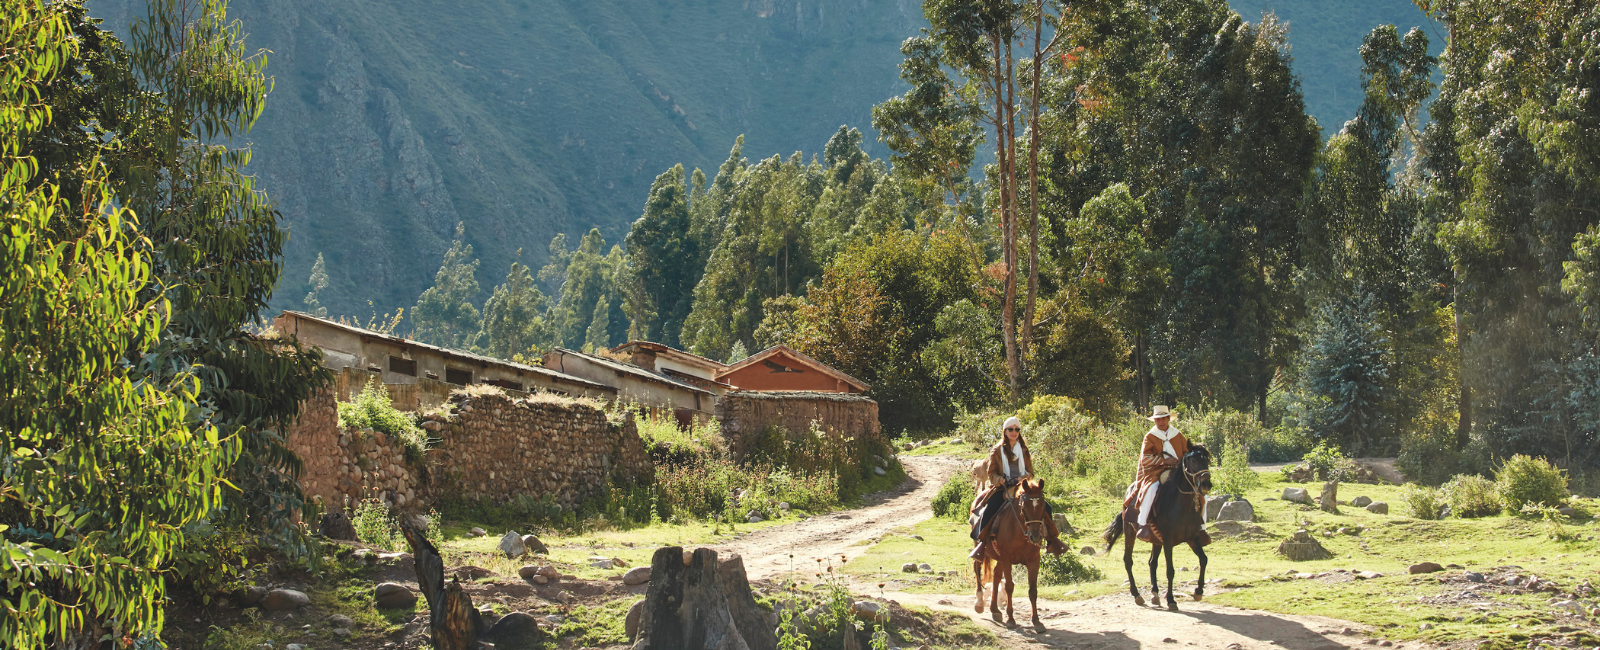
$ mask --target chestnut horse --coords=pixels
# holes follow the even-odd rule
[[[1000,581],[1004,580],[1007,599],[1005,625],[1015,627],[1012,598],[1015,584],[1012,566],[1023,563],[1027,567],[1033,628],[1044,631],[1037,605],[1037,579],[1045,533],[1045,519],[1048,515],[1045,506],[1042,480],[1027,480],[1012,488],[1005,488],[1008,494],[992,526],[995,532],[994,542],[987,545],[985,553],[974,560],[974,573],[977,582],[975,612],[982,613],[984,605],[984,584],[991,584],[990,609],[993,621],[1002,622],[998,604]]]
[[[1175,570],[1172,559],[1173,546],[1187,543],[1199,560],[1199,578],[1193,597],[1196,601],[1203,599],[1207,556],[1202,547],[1211,541],[1204,528],[1204,495],[1211,490],[1210,466],[1211,456],[1203,445],[1191,444],[1188,451],[1168,480],[1160,484],[1149,520],[1159,537],[1154,543],[1149,561],[1152,590],[1152,603],[1160,603],[1160,584],[1157,579],[1157,569],[1161,555],[1165,553],[1167,585],[1166,598],[1168,611],[1178,611],[1172,591]],[[1136,543],[1136,520],[1120,512],[1103,534],[1109,552],[1120,534],[1126,537],[1124,557],[1130,590],[1138,605],[1146,605],[1133,574],[1133,549]]]

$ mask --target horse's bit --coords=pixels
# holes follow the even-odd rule
[[[1031,546],[1042,547],[1043,529],[1045,523],[1044,519],[1030,520],[1024,518],[1022,512],[1023,501],[1031,501],[1036,507],[1043,497],[1029,497],[1019,485],[1018,496],[1011,498],[1015,505],[1013,509],[1017,520],[1024,530],[1024,538]],[[1032,526],[1039,525],[1042,531],[1035,536]],[[1036,536],[1042,540],[1038,542],[1033,541]]]
[[[1205,492],[1199,488],[1200,482],[1200,477],[1204,476],[1209,478],[1211,471],[1207,469],[1197,472],[1190,472],[1185,463],[1180,462],[1178,467],[1183,473],[1190,486],[1196,489],[1192,492],[1179,488],[1180,493],[1194,495],[1194,504],[1196,513],[1204,510],[1204,496]]]

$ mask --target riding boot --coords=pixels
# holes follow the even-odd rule
[[[1059,538],[1060,533],[1058,528],[1054,521],[1053,516],[1048,516],[1045,520],[1045,525],[1048,542],[1046,547],[1046,551],[1051,554],[1060,555],[1066,552],[1067,548],[1063,542]]]
[[[969,559],[978,559],[985,553],[988,542],[986,541],[979,541],[979,543],[975,546],[969,554]]]
[[[1150,523],[1139,525],[1136,535],[1136,538],[1142,541],[1149,542],[1153,542],[1154,538],[1153,532]]]

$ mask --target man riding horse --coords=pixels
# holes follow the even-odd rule
[[[978,543],[969,555],[970,558],[979,558],[984,552],[986,544],[992,542],[994,533],[992,523],[1001,510],[1006,498],[1007,488],[1015,488],[1021,481],[1034,478],[1031,455],[1021,435],[1021,422],[1017,417],[1012,417],[1004,422],[1002,440],[992,448],[988,462],[988,489],[973,502],[984,504],[975,511],[978,515],[970,536]],[[1044,505],[1046,512],[1045,524],[1048,540],[1047,552],[1059,555],[1067,550],[1059,538],[1059,532],[1053,520],[1048,502]]]
[[[1129,510],[1136,506],[1138,510],[1136,538],[1150,543],[1160,531],[1153,531],[1148,522],[1163,475],[1176,466],[1188,451],[1189,443],[1179,430],[1170,426],[1171,414],[1167,405],[1157,405],[1149,419],[1155,424],[1145,435],[1134,483],[1130,485],[1125,497],[1124,510]]]

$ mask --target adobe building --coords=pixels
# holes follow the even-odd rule
[[[680,425],[687,426],[692,423],[705,424],[712,418],[717,394],[708,388],[695,384],[708,382],[722,386],[713,380],[705,380],[693,375],[682,378],[669,376],[654,369],[660,366],[645,367],[607,357],[557,347],[544,354],[543,362],[546,369],[607,385],[617,392],[614,399],[648,408],[661,413],[671,412]],[[633,349],[642,353],[637,357],[642,362],[654,351]],[[663,357],[658,355],[653,358],[659,363]]]
[[[860,394],[870,389],[868,384],[799,352],[780,344],[761,351],[726,367],[717,373],[716,379],[744,391],[776,392],[780,391]]]
[[[493,385],[512,392],[513,397],[541,391],[567,396],[613,400],[618,391],[609,385],[540,367],[492,358],[463,351],[426,344],[294,311],[286,311],[273,320],[273,328],[280,333],[295,336],[303,345],[317,347],[323,351],[323,365],[336,373],[338,399],[348,399],[360,390],[367,377],[375,375],[388,387],[395,408],[412,412],[435,407],[443,403],[455,389],[474,384]],[[346,368],[364,372],[341,372]]]

